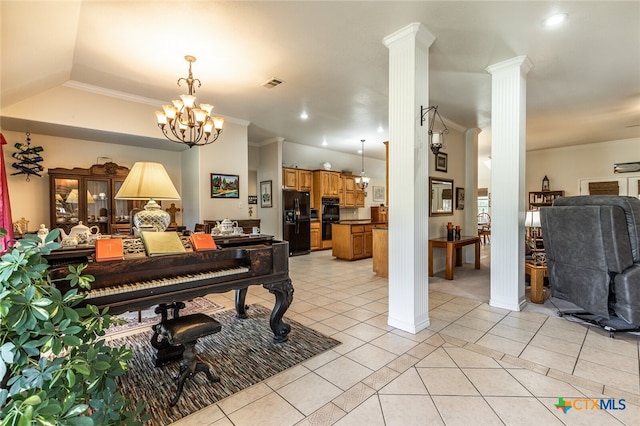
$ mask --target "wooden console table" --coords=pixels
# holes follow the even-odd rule
[[[530,276],[530,281],[531,289],[530,298],[532,303],[540,304],[544,304],[544,277],[548,277],[548,271],[546,265],[535,265],[529,262],[525,262],[525,274]]]
[[[433,248],[446,248],[446,263],[445,278],[448,280],[453,280],[454,276],[454,250],[455,252],[455,266],[462,266],[462,247],[468,245],[475,244],[475,269],[480,269],[480,236],[462,236],[459,240],[448,241],[446,237],[433,239],[429,240],[429,276],[432,277],[434,275],[433,270]]]

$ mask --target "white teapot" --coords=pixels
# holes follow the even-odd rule
[[[62,237],[62,246],[71,246],[79,244],[87,244],[95,240],[99,235],[99,228],[96,226],[90,227],[84,226],[81,220],[78,224],[72,227],[68,236],[63,229],[59,229]]]
[[[221,223],[217,221],[215,227],[219,230],[221,234],[231,234],[234,232],[234,228],[238,227],[238,225],[237,221],[232,221],[227,218],[225,218]]]

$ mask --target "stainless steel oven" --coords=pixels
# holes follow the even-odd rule
[[[322,240],[331,240],[332,238],[331,225],[334,223],[338,223],[340,219],[339,198],[322,198]]]

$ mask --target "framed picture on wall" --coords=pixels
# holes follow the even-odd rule
[[[435,169],[437,171],[447,172],[447,168],[448,156],[446,153],[440,152],[436,154],[436,158]]]
[[[260,204],[261,208],[269,208],[273,207],[272,202],[272,180],[266,181],[260,181]]]
[[[373,186],[373,190],[372,199],[373,202],[384,202],[385,198],[385,191],[384,187],[378,186]]]
[[[462,210],[464,209],[465,195],[465,189],[460,187],[456,187],[456,210]]]
[[[239,175],[234,175],[222,174],[210,173],[211,181],[211,198],[239,198]]]

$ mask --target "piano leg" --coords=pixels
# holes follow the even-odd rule
[[[236,313],[236,317],[243,319],[249,318],[246,312],[247,307],[245,303],[246,296],[248,288],[243,288],[245,289],[240,289],[236,290],[235,299]]]
[[[267,289],[273,294],[275,295],[276,301],[270,319],[270,326],[274,334],[274,343],[280,343],[288,341],[288,335],[291,329],[290,325],[284,322],[282,319],[286,311],[292,302],[294,290],[290,278],[286,280],[278,283],[268,284],[264,284],[263,287]]]

